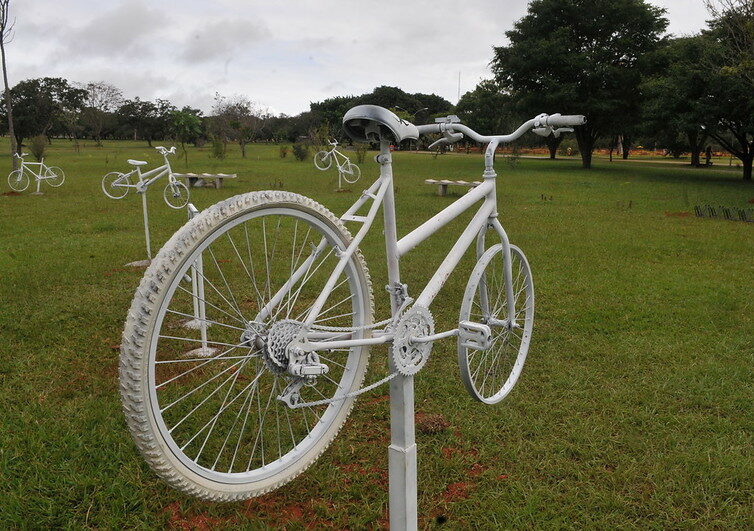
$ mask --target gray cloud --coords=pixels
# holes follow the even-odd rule
[[[207,24],[203,24],[191,33],[181,54],[182,59],[190,63],[199,63],[214,60],[228,60],[235,54],[247,49],[250,45],[259,43],[271,37],[271,33],[267,27],[260,23],[248,20],[218,20]]]

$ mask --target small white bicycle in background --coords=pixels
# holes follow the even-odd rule
[[[289,482],[314,462],[331,443],[349,415],[356,396],[390,380],[392,433],[390,450],[391,518],[402,510],[393,510],[393,475],[406,493],[396,504],[416,499],[413,377],[427,363],[434,340],[455,337],[461,377],[472,398],[488,405],[501,402],[516,384],[527,356],[534,318],[534,287],[528,262],[521,249],[511,244],[498,218],[494,154],[499,144],[511,142],[531,130],[541,133],[586,122],[584,116],[538,115],[507,135],[483,136],[449,117],[434,124],[414,126],[383,107],[364,105],[350,109],[343,119],[344,129],[355,141],[380,142],[380,176],[343,215],[337,216],[309,197],[283,191],[256,191],[232,197],[199,213],[167,242],[144,275],[129,311],[121,343],[120,388],[126,419],[136,444],[151,467],[171,485],[195,496],[221,502],[262,495]],[[482,183],[403,237],[398,238],[390,145],[422,134],[441,134],[448,144],[465,136],[487,145]],[[414,299],[401,281],[400,264],[408,253],[466,210],[478,209],[440,264],[431,264],[432,278]],[[359,247],[382,209],[391,314],[375,322],[371,277]],[[436,332],[430,306],[470,246],[475,246],[476,264],[470,274],[453,329]],[[363,387],[371,346],[388,344],[389,376]],[[205,325],[187,332],[185,322],[198,319]],[[345,226],[348,222],[359,228],[353,236]]]
[[[144,194],[150,185],[167,174],[168,180],[163,192],[163,197],[166,204],[175,209],[180,209],[188,205],[190,194],[185,184],[174,177],[167,155],[175,155],[176,149],[173,145],[170,149],[160,146],[154,147],[164,158],[164,164],[143,174],[140,167],[146,165],[146,161],[128,159],[127,163],[135,167],[129,173],[111,172],[104,176],[101,184],[104,194],[111,199],[123,199],[131,189]]]
[[[44,164],[44,159],[39,162],[28,162],[23,159],[28,153],[16,154],[15,152],[13,156],[21,160],[21,167],[11,172],[8,177],[8,183],[12,190],[18,192],[22,192],[27,189],[33,176],[37,183],[37,192],[39,192],[39,184],[43,181],[53,187],[59,187],[65,182],[65,174],[61,168],[54,166],[49,167]],[[32,167],[34,166],[38,167],[36,173]]]
[[[347,182],[351,184],[355,183],[361,177],[361,172],[358,166],[354,163],[345,155],[337,150],[338,141],[327,141],[333,147],[329,150],[322,150],[316,153],[314,157],[314,164],[320,170],[324,171],[330,168],[334,160],[339,173],[339,178],[343,178]]]

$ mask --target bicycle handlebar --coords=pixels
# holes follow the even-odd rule
[[[173,146],[169,149],[166,148],[162,146],[156,146],[155,148],[159,153],[163,155],[166,155],[171,154],[169,155],[175,154],[176,150],[176,146]]]
[[[443,123],[431,124],[416,126],[420,134],[431,134],[442,133],[445,137],[432,144],[433,146],[442,143],[448,144],[458,141],[465,135],[474,140],[481,143],[495,142],[500,143],[510,143],[532,129],[547,126],[557,129],[572,126],[583,125],[586,121],[586,117],[582,115],[562,115],[558,113],[552,115],[542,114],[525,122],[512,133],[505,135],[481,135],[467,126],[457,122],[448,121]]]

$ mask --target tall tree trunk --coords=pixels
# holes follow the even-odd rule
[[[629,157],[630,150],[632,145],[632,138],[628,136],[622,136],[622,159],[626,161]]]
[[[752,181],[752,167],[754,160],[754,153],[749,153],[747,157],[742,158],[743,168],[743,181]]]
[[[10,140],[11,161],[14,171],[18,167],[16,157],[13,155],[20,152],[19,148],[20,142],[17,141],[14,129],[11,96],[7,75],[6,58],[4,44],[4,36],[0,35],[0,52],[2,63],[3,77],[5,92],[5,101],[8,124],[8,132]]]
[[[242,157],[245,158],[246,156],[246,143],[244,142],[239,141],[239,143],[241,150]]]
[[[595,136],[588,124],[584,126],[575,127],[575,133],[582,161],[582,167],[586,169],[591,168],[592,156],[595,140]]]
[[[701,164],[700,159],[700,153],[708,135],[702,134],[700,135],[698,131],[689,131],[687,134],[691,156],[691,165],[698,168]]]
[[[556,137],[553,135],[549,135],[546,139],[546,143],[549,150],[549,159],[556,159],[557,150],[559,146],[563,139],[563,136]]]

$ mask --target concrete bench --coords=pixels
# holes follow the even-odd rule
[[[438,196],[446,196],[447,194],[448,186],[461,186],[471,188],[473,188],[483,183],[478,181],[468,182],[460,180],[456,181],[448,180],[440,180],[429,179],[425,180],[426,184],[434,185],[438,185]]]
[[[215,174],[203,173],[199,174],[195,173],[173,173],[174,177],[185,180],[186,185],[189,187],[213,187],[217,189],[221,188],[224,179],[228,179],[237,178],[237,174],[227,174],[221,173]]]

